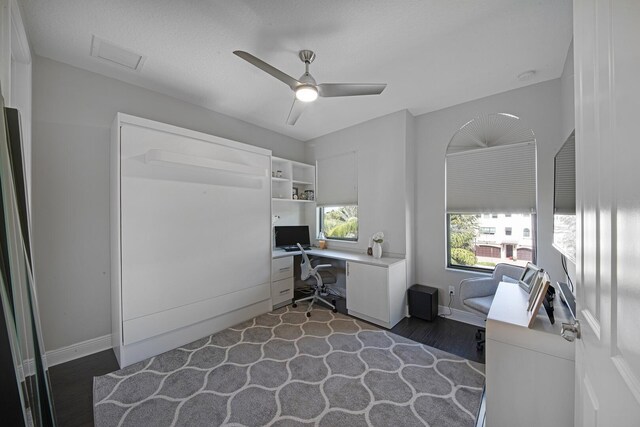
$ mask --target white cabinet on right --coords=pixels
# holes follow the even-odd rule
[[[347,309],[349,314],[387,328],[392,328],[405,316],[406,308],[406,260],[399,260],[387,265],[373,265],[359,262],[347,261],[346,266],[346,277]]]

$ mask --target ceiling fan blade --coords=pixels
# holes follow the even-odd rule
[[[260,69],[266,72],[289,86],[293,90],[300,85],[300,82],[292,77],[256,57],[248,53],[243,51],[238,50],[233,52],[236,55]]]
[[[289,115],[287,119],[287,124],[290,125],[295,125],[296,122],[301,115],[304,110],[306,103],[300,101],[295,98],[291,108]]]
[[[386,88],[386,84],[362,84],[324,83],[318,85],[319,95],[323,97],[355,96],[368,95],[378,95]]]

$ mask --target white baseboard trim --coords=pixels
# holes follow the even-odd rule
[[[461,310],[454,308],[449,309],[449,307],[445,306],[439,305],[438,309],[439,315],[447,318],[480,327],[485,327],[485,318],[482,317],[467,311]]]
[[[111,334],[91,339],[64,347],[46,352],[47,363],[49,367],[53,366],[73,360],[112,348],[111,338]]]

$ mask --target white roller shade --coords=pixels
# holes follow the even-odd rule
[[[555,157],[555,177],[554,200],[554,213],[559,214],[576,214],[576,178],[575,173],[576,169],[575,162],[575,137],[572,135],[562,147]]]
[[[474,150],[458,153],[448,154],[446,161],[446,199],[447,213],[498,213],[502,212],[515,213],[524,213],[535,212],[536,204],[536,171],[535,142],[529,142]]]
[[[317,160],[316,165],[317,182],[316,199],[317,206],[330,206],[357,205],[358,201],[357,186],[358,182],[357,175],[357,156],[355,151]]]

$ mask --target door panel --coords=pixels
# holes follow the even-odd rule
[[[640,36],[640,2],[608,0],[574,0],[574,39],[575,71],[578,256],[576,269],[577,279],[576,293],[578,318],[582,327],[582,338],[576,345],[576,426],[637,426],[640,415],[640,304],[640,177],[637,123],[640,116],[640,84],[637,77],[640,61],[636,46]]]

